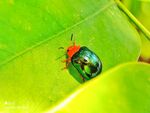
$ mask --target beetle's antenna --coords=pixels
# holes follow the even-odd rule
[[[60,47],[57,49],[64,49],[64,47]]]
[[[55,59],[57,60],[61,58],[66,55],[66,53],[61,56]]]
[[[71,42],[73,39],[73,32],[71,35]],[[74,37],[73,45],[75,45],[75,39]]]
[[[71,42],[73,38],[73,32],[71,35]]]

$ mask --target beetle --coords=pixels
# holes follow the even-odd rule
[[[65,67],[66,69],[71,62],[73,66],[77,69],[81,76],[84,81],[87,80],[88,80],[95,77],[101,73],[102,69],[102,63],[100,59],[95,53],[85,46],[80,47],[78,44],[77,46],[74,40],[73,45],[72,45],[67,48],[67,54],[68,58],[62,62],[66,62],[66,67]],[[72,41],[73,35],[72,33],[71,37],[71,41]]]

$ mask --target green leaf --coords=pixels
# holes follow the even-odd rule
[[[129,63],[117,67],[103,74],[102,76],[90,81],[83,86],[64,101],[60,104],[46,113],[98,113],[149,113],[150,111],[150,107],[149,109],[150,103],[150,73],[150,65],[147,64]]]
[[[137,19],[150,31],[150,20],[149,22],[150,14],[149,12],[150,8],[150,0],[123,0],[123,2],[134,15],[134,17],[135,15]],[[140,60],[143,60],[147,62],[150,62],[150,52],[148,52],[146,51],[150,51],[150,41],[146,39],[146,37],[139,31],[141,37],[142,43],[141,57]]]
[[[103,64],[103,72],[111,68],[112,67],[125,62],[134,61],[138,59],[140,52],[140,41],[137,33],[122,13],[117,7],[114,1],[110,0],[88,0],[90,1],[82,0],[58,0],[60,1],[52,0],[29,0],[31,1],[19,0],[15,1],[11,0],[7,1],[3,0],[0,3],[0,30],[1,28],[0,37],[0,63],[1,61],[0,70],[0,111],[12,113],[23,112],[33,113],[45,110],[51,106],[56,104],[60,99],[64,98],[77,88],[80,84],[80,78],[79,74],[73,67],[69,70],[60,70],[66,65],[60,61],[65,59],[65,56],[59,59],[56,59],[66,53],[66,51],[57,50],[62,46],[66,48],[71,45],[70,39],[70,35],[74,33],[77,45],[86,46],[96,53],[100,58]],[[76,71],[75,76],[71,75]]]
[[[148,1],[141,1],[141,8],[140,13],[138,17],[138,18],[149,31],[150,31],[150,20],[149,22],[150,14],[149,12],[150,8],[150,0],[146,0]],[[145,35],[144,37],[141,33],[140,35],[142,40],[142,46],[141,57],[143,57],[143,60],[148,61],[150,64],[150,52],[147,51],[150,51],[150,41],[148,40],[146,40]]]
[[[127,7],[131,12],[131,13],[137,17],[137,15],[138,17],[141,11],[141,1],[143,0],[122,0],[122,1]]]

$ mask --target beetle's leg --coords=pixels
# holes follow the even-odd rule
[[[60,69],[63,70],[67,69],[67,67],[66,67],[62,68]]]
[[[64,63],[69,62],[70,63],[71,62],[71,58],[70,57],[62,61]]]
[[[62,63],[64,63],[68,62],[68,59],[64,60],[62,60]]]
[[[69,64],[71,61],[71,59],[69,57],[68,59],[62,61],[62,62],[67,64],[66,65],[64,68],[61,69],[63,70],[68,68]]]
[[[63,68],[61,69],[63,70],[68,68],[69,64],[70,63],[66,63],[66,66]]]

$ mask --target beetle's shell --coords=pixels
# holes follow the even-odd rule
[[[99,75],[102,69],[102,64],[98,56],[93,52],[89,49],[86,47],[84,46],[80,48],[78,52],[77,52],[72,56],[71,61],[73,65],[83,77],[84,78],[87,80],[88,80],[98,75],[98,73]]]

